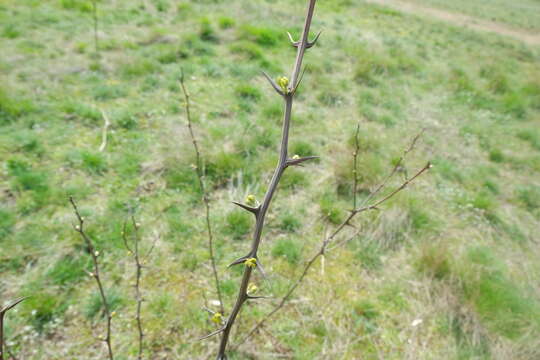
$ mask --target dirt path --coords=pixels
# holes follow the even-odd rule
[[[386,6],[405,13],[420,15],[438,19],[457,25],[480,31],[487,31],[514,38],[530,45],[540,45],[540,34],[531,32],[521,29],[514,28],[494,22],[477,18],[462,14],[424,6],[406,1],[400,0],[364,0],[367,2]]]

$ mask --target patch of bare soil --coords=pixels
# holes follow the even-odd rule
[[[406,1],[398,0],[364,0],[367,2],[386,6],[402,12],[422,16],[426,16],[448,22],[459,26],[463,26],[474,30],[491,32],[516,39],[530,45],[540,45],[540,34],[521,29],[510,27],[499,23],[477,18],[462,14],[424,6]]]

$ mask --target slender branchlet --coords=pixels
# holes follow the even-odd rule
[[[141,315],[143,299],[141,289],[141,283],[143,264],[149,257],[154,247],[155,242],[146,254],[143,256],[140,249],[140,242],[139,229],[141,225],[136,220],[134,215],[130,215],[131,223],[133,230],[133,239],[130,244],[127,233],[127,229],[128,225],[126,220],[123,227],[122,236],[126,249],[133,258],[135,266],[135,285],[134,283],[136,306],[135,321],[137,326],[138,336],[138,352],[137,359],[141,360],[142,358],[144,347],[144,333]]]
[[[107,321],[106,326],[106,336],[100,340],[106,343],[109,359],[113,360],[114,358],[112,347],[111,334],[111,329],[112,317],[113,317],[109,303],[106,296],[100,273],[100,267],[98,258],[100,254],[95,248],[93,242],[85,231],[84,224],[84,219],[81,215],[73,197],[70,196],[69,200],[72,206],[78,222],[76,225],[73,225],[74,229],[78,232],[84,241],[88,252],[90,253],[93,263],[93,272],[89,272],[90,276],[95,279],[104,309]]]
[[[403,183],[388,194],[374,201],[370,204],[357,208],[355,198],[357,193],[353,192],[353,201],[355,206],[348,216],[329,236],[325,236],[318,251],[309,259],[299,277],[289,288],[285,294],[274,308],[256,324],[246,334],[236,346],[237,347],[241,345],[263,326],[274,314],[281,310],[297,288],[302,282],[310,269],[319,257],[324,257],[325,253],[338,247],[354,239],[360,232],[360,230],[355,230],[352,236],[345,237],[339,241],[335,241],[335,239],[357,214],[370,210],[374,210],[406,188],[412,182],[428,170],[432,166],[429,162],[423,167],[417,171],[415,175],[410,178],[406,179]],[[407,154],[413,150],[417,141],[423,132],[415,136],[411,143],[397,162],[392,170],[369,196],[369,200],[373,199],[372,195],[380,192],[380,191],[397,172],[397,169],[402,165]],[[356,187],[357,182],[356,173],[357,168],[356,157],[358,156],[359,144],[359,127],[357,127],[355,138],[355,150],[353,153],[353,191]],[[333,247],[329,247],[332,243]]]
[[[195,168],[205,208],[205,216],[208,244],[208,248],[215,285],[216,291],[218,297],[220,314],[223,314],[224,310],[219,276],[217,269],[214,251],[213,233],[210,216],[210,201],[208,193],[206,189],[204,179],[205,175],[203,163],[201,154],[193,128],[191,115],[190,102],[190,96],[185,85],[184,75],[183,70],[179,81],[184,95],[187,124],[196,158]]]
[[[23,297],[18,299],[17,299],[9,303],[5,306],[1,308],[0,309],[0,360],[4,360],[4,321],[6,313],[10,310],[26,299],[27,298]]]
[[[302,158],[298,157],[288,158],[289,133],[294,96],[302,78],[302,62],[306,50],[314,45],[318,37],[311,42],[307,41],[315,8],[316,0],[309,0],[307,12],[301,38],[298,42],[292,41],[293,45],[297,48],[296,57],[290,81],[285,77],[280,77],[276,83],[269,75],[264,74],[274,89],[284,100],[284,114],[281,143],[278,162],[262,202],[255,205],[249,203],[245,205],[237,203],[244,209],[255,215],[255,226],[251,248],[248,254],[234,261],[231,265],[238,265],[243,264],[244,270],[237,298],[230,314],[226,319],[222,327],[208,336],[222,333],[217,358],[219,360],[227,359],[226,352],[231,331],[237,317],[246,301],[255,298],[249,294],[250,281],[254,268],[264,273],[258,254],[266,214],[284,171],[290,166],[296,166],[315,157]]]
[[[353,209],[355,209],[357,205],[357,190],[358,180],[357,167],[358,169],[357,163],[358,155],[360,148],[359,132],[360,130],[360,122],[358,122],[355,134],[355,139],[354,137],[355,144],[355,148],[353,154],[353,167],[352,171],[353,179],[353,187],[352,191],[353,203]]]

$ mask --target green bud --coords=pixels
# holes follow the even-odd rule
[[[285,93],[289,92],[288,91],[289,78],[283,76],[279,78],[278,78],[277,82],[278,84]]]

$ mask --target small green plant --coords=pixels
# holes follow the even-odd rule
[[[236,23],[234,19],[229,17],[223,16],[218,19],[218,23],[220,28],[223,29],[228,29],[234,27]]]
[[[239,37],[244,40],[248,40],[256,43],[264,47],[273,47],[281,43],[282,35],[281,31],[274,29],[266,27],[258,27],[251,25],[243,25],[239,30]]]
[[[262,96],[261,91],[256,88],[250,85],[246,84],[242,84],[242,85],[237,86],[235,90],[236,94],[240,99],[257,102],[257,101],[261,100]]]
[[[302,224],[300,219],[294,214],[290,212],[285,212],[280,216],[279,223],[279,227],[283,230],[290,232],[294,232],[300,228]]]
[[[297,264],[299,262],[301,255],[301,250],[297,242],[294,241],[290,238],[284,238],[277,240],[272,249],[272,255],[275,257],[282,257],[286,259],[286,261],[293,265]]]
[[[12,211],[9,211],[6,207],[6,209],[0,207],[0,239],[3,239],[7,237],[12,231],[12,229],[15,223],[15,217]]]
[[[6,125],[11,123],[17,120],[21,117],[33,111],[33,106],[28,100],[22,99],[17,100],[10,95],[8,95],[8,89],[4,89],[3,87],[0,87],[0,126]]]
[[[226,217],[226,233],[232,235],[236,239],[240,239],[250,231],[251,225],[251,221],[250,217],[246,214],[242,212],[237,211],[233,211],[228,213]]]
[[[209,19],[207,18],[203,18],[200,22],[200,28],[199,35],[201,40],[209,42],[218,42],[219,40],[211,23]]]

